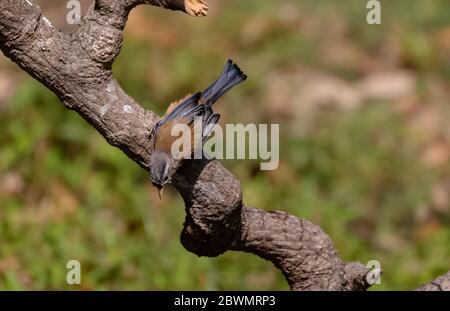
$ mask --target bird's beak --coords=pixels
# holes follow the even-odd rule
[[[160,188],[158,188],[158,192],[160,200],[162,200],[162,196],[164,191],[164,188],[162,187]]]

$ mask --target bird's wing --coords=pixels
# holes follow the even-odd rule
[[[182,117],[184,117],[193,110],[197,106],[199,101],[201,97],[201,93],[199,92],[195,94],[180,101],[180,103],[174,102],[178,104],[171,104],[168,109],[168,111],[164,117],[163,116],[164,121],[162,122],[165,122],[173,120]]]
[[[214,127],[218,122],[220,118],[220,114],[215,113],[211,115],[210,115],[204,125],[203,132],[202,141],[204,142],[208,139],[214,128]]]
[[[184,101],[192,97],[192,94],[189,94],[184,97],[173,102],[169,105],[166,111],[165,116],[167,116],[169,114],[178,106]]]
[[[151,130],[150,137],[154,137],[160,129],[162,125],[166,123],[174,120],[180,118],[185,117],[190,114],[191,115],[199,109],[200,109],[198,103],[202,94],[200,92],[193,95],[189,95],[182,99],[174,102],[170,104],[167,110],[165,115],[158,121],[155,124]]]

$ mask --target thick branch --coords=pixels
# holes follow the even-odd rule
[[[370,286],[366,280],[366,276],[369,271],[366,267],[358,263],[345,263],[341,261],[332,242],[322,229],[306,220],[303,220],[283,212],[267,212],[254,208],[245,208],[243,216],[243,229],[240,237],[234,244],[232,249],[253,253],[271,261],[281,270],[293,290],[365,290]]]
[[[57,95],[67,108],[74,110],[98,130],[110,144],[119,148],[140,166],[147,170],[150,156],[149,131],[158,117],[151,111],[146,111],[124,92],[112,75],[111,66],[122,45],[122,34],[130,10],[138,4],[152,4],[166,8],[180,10],[195,16],[206,15],[207,5],[201,0],[97,0],[83,20],[78,31],[73,34],[62,33],[55,29],[41,13],[39,7],[24,0],[1,0],[0,5],[0,48],[4,54]],[[244,251],[255,254],[273,262],[283,273],[293,290],[360,290],[368,287],[365,277],[368,271],[363,265],[356,263],[345,263],[341,261],[329,237],[318,227],[309,222],[281,212],[268,212],[243,206],[239,181],[217,161],[191,161],[184,164],[173,178],[173,182],[185,201],[187,215],[180,240],[186,249],[200,256],[216,256],[228,250]]]
[[[446,275],[441,276],[434,280],[422,286],[417,289],[419,291],[450,291],[450,271],[445,274]]]

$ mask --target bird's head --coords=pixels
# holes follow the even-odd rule
[[[152,183],[158,190],[159,195],[161,200],[162,197],[164,185],[170,182],[170,178],[173,172],[173,166],[174,161],[170,154],[160,151],[156,150],[151,154],[150,167],[150,171]]]

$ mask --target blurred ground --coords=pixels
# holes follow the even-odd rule
[[[381,262],[384,273],[381,284],[372,289],[411,289],[447,271],[450,257],[450,122],[450,3],[446,0],[382,1],[382,25],[367,26],[365,1],[259,0],[212,2],[209,18],[197,19],[156,8],[140,7],[133,11],[127,25],[123,50],[114,67],[116,76],[126,91],[145,107],[161,112],[171,100],[205,87],[217,74],[228,57],[235,59],[251,78],[219,103],[223,122],[281,123],[281,165],[276,172],[260,172],[255,161],[222,161],[241,179],[246,203],[265,209],[279,209],[308,219],[321,226],[332,237],[343,259],[365,262],[375,259]],[[52,94],[0,56],[0,289],[70,289],[65,280],[67,260],[78,259],[82,266],[82,289],[288,289],[281,275],[270,263],[249,254],[230,252],[218,258],[199,258],[183,249],[178,239],[184,216],[182,200],[172,191],[161,202],[149,183],[147,174],[109,145],[77,115],[65,109]],[[38,1],[53,24],[70,31],[65,21],[65,2]],[[84,13],[89,1],[81,1]]]

